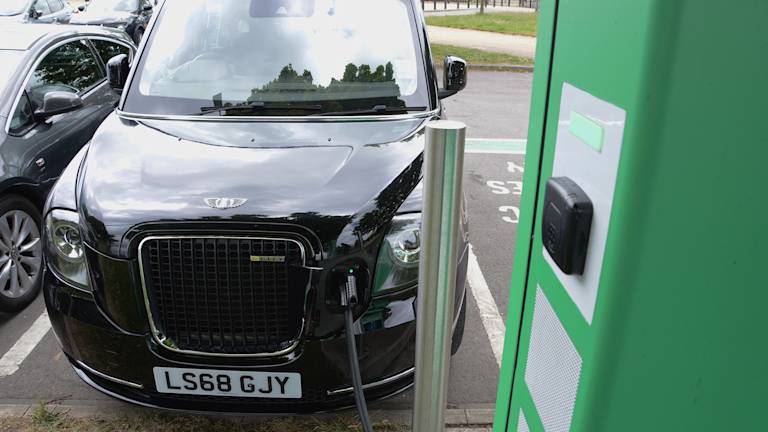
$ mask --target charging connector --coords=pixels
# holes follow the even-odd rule
[[[362,426],[364,432],[373,432],[365,398],[361,376],[354,331],[354,308],[358,304],[357,281],[353,271],[347,275],[345,287],[340,287],[341,295],[341,304],[344,308],[346,339],[348,351],[349,362],[353,385],[356,405]]]

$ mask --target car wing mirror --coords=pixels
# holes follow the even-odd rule
[[[85,11],[86,8],[85,5],[79,5],[77,8],[78,11],[81,12]]]
[[[130,68],[128,57],[126,54],[121,54],[111,58],[107,63],[107,74],[110,87],[115,90],[122,90],[125,86]]]
[[[444,61],[443,80],[443,88],[438,91],[438,98],[443,99],[454,95],[466,87],[468,66],[466,61],[461,58],[453,56],[447,56]]]
[[[43,98],[42,107],[38,108],[34,113],[35,118],[39,120],[44,120],[53,116],[74,111],[81,108],[84,104],[82,99],[77,94],[63,91],[52,91],[45,94]]]

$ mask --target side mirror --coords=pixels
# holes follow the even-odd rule
[[[77,7],[77,9],[80,13],[81,12],[85,11],[86,8],[85,5],[81,5]]]
[[[444,59],[443,88],[438,91],[438,98],[443,99],[454,95],[466,87],[467,77],[467,62],[459,57],[449,56]]]
[[[126,54],[121,54],[111,58],[107,63],[107,74],[110,87],[116,90],[122,90],[126,83],[130,67],[128,57]]]
[[[83,101],[77,94],[63,91],[52,91],[45,94],[43,98],[42,107],[35,110],[34,115],[36,119],[43,120],[53,116],[70,112],[77,110],[83,106]]]

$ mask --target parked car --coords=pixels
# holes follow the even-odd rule
[[[21,22],[38,23],[68,23],[72,15],[72,8],[66,0],[3,0],[0,4],[0,26],[9,23]]]
[[[119,55],[109,60],[110,82],[125,93],[118,109],[102,125],[87,148],[76,157],[53,191],[46,207],[44,294],[54,330],[77,374],[88,384],[109,395],[141,405],[195,411],[291,413],[325,411],[354,405],[346,340],[359,338],[362,377],[369,399],[385,398],[411,387],[413,379],[422,199],[422,162],[426,123],[443,115],[441,99],[459,92],[466,83],[466,62],[453,56],[445,60],[444,88],[439,89],[418,0],[187,0],[162,2],[127,80],[128,58]],[[454,353],[461,343],[466,309],[467,226],[465,216],[461,224],[453,340]],[[357,331],[345,333],[345,315],[353,305]],[[344,302],[349,291],[357,293],[359,304]]]
[[[107,83],[104,59],[119,54],[132,55],[135,46],[123,33],[108,29],[28,24],[10,24],[0,26],[0,168],[0,311],[12,312],[21,310],[38,295],[42,280],[41,213],[48,192],[70,161],[90,139],[100,124],[114,109],[119,96]]]
[[[130,35],[135,43],[138,44],[142,38],[146,28],[152,15],[154,0],[91,0],[83,10],[72,17],[71,24],[98,25],[116,28],[124,31]]]

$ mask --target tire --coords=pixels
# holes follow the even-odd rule
[[[134,34],[134,41],[137,46],[139,45],[143,37],[144,33],[144,29],[140,29],[142,28],[139,29],[138,28]]]
[[[35,299],[40,291],[42,283],[43,259],[41,220],[40,210],[28,200],[18,195],[8,195],[0,198],[0,311],[12,313],[21,311]]]
[[[466,291],[465,291],[463,304],[459,312],[458,320],[457,320],[453,335],[452,334],[451,352],[451,356],[455,355],[459,350],[461,346],[463,339],[465,327],[466,317],[467,304]]]

